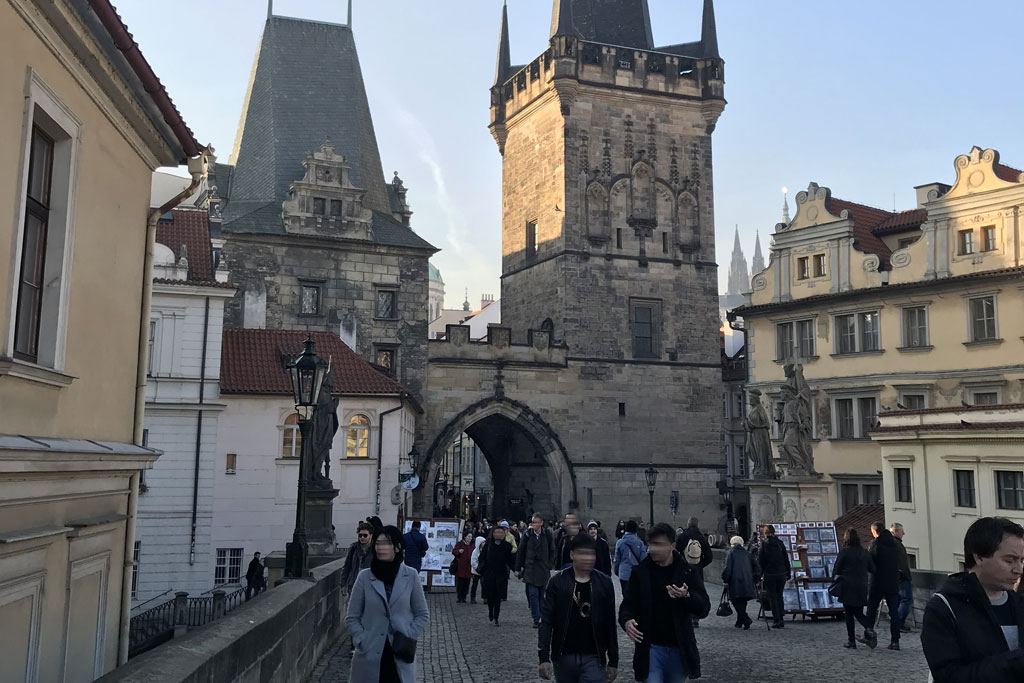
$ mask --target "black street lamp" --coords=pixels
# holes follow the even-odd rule
[[[656,486],[659,471],[652,465],[645,470],[645,475],[650,498],[650,514],[649,521],[652,526],[654,523],[654,493]]]
[[[286,545],[286,556],[285,577],[294,579],[305,578],[309,575],[308,557],[309,549],[307,538],[305,514],[306,510],[306,493],[309,477],[308,467],[312,457],[312,428],[314,415],[326,369],[326,363],[315,354],[315,343],[311,334],[304,343],[303,353],[286,366],[292,380],[293,396],[297,411],[302,407],[298,424],[301,441],[299,469],[297,489],[296,521],[292,542]]]

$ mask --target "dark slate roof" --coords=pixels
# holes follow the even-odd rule
[[[281,202],[286,199],[290,183],[303,177],[304,170],[300,162],[329,136],[339,154],[343,154],[351,165],[351,181],[365,190],[364,203],[368,208],[379,211],[390,211],[381,162],[353,35],[347,26],[274,16],[268,19],[265,25],[245,101],[247,108],[241,122],[242,129],[230,191],[232,200],[225,208],[225,227],[251,209],[237,202]]]
[[[649,8],[647,0],[571,0],[572,24],[577,34],[585,41],[650,50],[654,47]],[[551,28],[551,36],[556,35],[560,29],[565,33],[567,28],[563,7],[571,3],[554,0]]]
[[[375,368],[356,354],[334,333],[323,331],[240,329],[225,329],[223,333],[220,386],[221,394],[292,395],[291,383],[285,364],[303,351],[303,342],[311,333],[316,343],[316,355],[330,361],[334,379],[334,392],[342,394],[379,395],[396,395],[408,393],[407,389]]]
[[[156,227],[156,241],[172,250],[176,258],[180,258],[181,246],[186,246],[189,266],[188,277],[190,281],[213,281],[212,256],[207,212],[205,210],[183,209],[173,209],[171,220],[160,220]]]
[[[428,249],[434,252],[438,250],[412,230],[390,215],[374,211],[371,225],[374,241],[378,244],[401,247]]]
[[[217,194],[222,200],[227,201],[231,196],[231,184],[235,167],[229,164],[215,163],[213,171],[209,182],[217,187]]]

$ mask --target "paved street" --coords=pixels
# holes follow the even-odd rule
[[[927,681],[928,675],[917,632],[903,636],[901,652],[888,652],[886,624],[879,629],[881,647],[872,652],[862,645],[855,651],[844,650],[845,626],[841,621],[788,621],[785,630],[777,632],[754,626],[749,632],[733,628],[733,618],[710,616],[702,622],[698,635],[705,681],[727,681],[843,683],[864,682],[878,683]],[[430,624],[419,645],[418,680],[427,683],[535,683],[541,680],[536,673],[536,631],[532,628],[522,584],[511,583],[509,600],[502,607],[502,624],[497,629],[488,623],[485,605],[457,604],[454,593],[427,595],[431,616]],[[314,683],[348,683],[350,641],[346,637],[323,657],[309,682]],[[618,681],[633,681],[631,662],[633,647],[620,628],[621,663]],[[708,586],[714,604],[722,587]]]

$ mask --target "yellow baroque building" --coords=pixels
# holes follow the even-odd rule
[[[1024,202],[1024,173],[1001,163],[997,150],[975,148],[955,160],[956,178],[952,185],[937,182],[917,187],[918,207],[900,212],[890,212],[835,198],[829,189],[813,183],[797,196],[797,213],[790,222],[776,225],[768,268],[754,275],[748,302],[729,313],[745,329],[749,364],[747,391],[759,390],[774,423],[772,438],[777,441],[785,363],[801,363],[813,395],[812,430],[815,466],[828,497],[811,510],[781,510],[782,500],[751,500],[757,518],[805,517],[809,512],[832,520],[856,505],[890,500],[879,445],[870,439],[880,416],[898,410],[917,411],[1024,402],[1020,380],[1024,377],[1024,316],[1021,209]],[[886,507],[887,522],[899,521],[899,511]],[[916,555],[918,549],[908,533],[907,550]]]

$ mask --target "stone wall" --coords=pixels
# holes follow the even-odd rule
[[[314,582],[291,581],[274,588],[258,600],[242,605],[227,616],[133,659],[100,679],[101,683],[274,683],[304,683],[326,648],[337,639],[344,629],[343,615],[346,608],[341,592],[340,574],[345,561],[339,560],[313,570]]]

